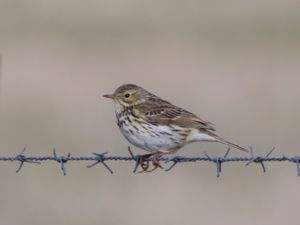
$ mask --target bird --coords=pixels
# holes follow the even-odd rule
[[[194,114],[165,100],[137,85],[133,84],[125,84],[118,87],[113,94],[107,94],[102,96],[113,100],[115,111],[117,124],[122,134],[132,144],[150,153],[139,156],[138,164],[144,169],[140,172],[150,172],[158,168],[163,168],[159,162],[159,158],[170,154],[174,154],[180,149],[189,143],[205,141],[210,142],[218,142],[242,151],[248,152],[248,150],[238,145],[228,141],[217,135],[213,124],[200,118]],[[153,168],[149,170],[149,161],[152,161]]]

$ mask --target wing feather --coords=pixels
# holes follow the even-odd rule
[[[171,125],[188,128],[194,128],[206,130],[213,131],[215,130],[212,123],[203,120],[191,113],[186,110],[176,106],[168,102],[161,99],[155,98],[150,98],[146,103],[139,104],[137,108],[141,115],[148,123],[155,124]]]

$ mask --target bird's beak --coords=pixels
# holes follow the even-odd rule
[[[112,94],[110,95],[103,95],[103,97],[112,99],[116,99],[116,96]]]

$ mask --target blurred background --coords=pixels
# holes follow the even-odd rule
[[[127,155],[127,142],[122,136],[115,122],[113,103],[100,96],[113,92],[120,84],[135,83],[215,124],[218,134],[240,145],[254,148],[257,155],[265,155],[272,147],[276,147],[275,155],[299,156],[300,94],[300,2],[292,0],[280,1],[265,0],[241,1],[233,0],[223,1],[146,1],[136,0],[94,1],[65,1],[35,0],[21,1],[1,0],[0,5],[0,52],[1,56],[0,107],[0,156],[17,155],[26,144],[28,155],[45,156],[52,155],[52,148],[56,147],[58,154],[66,155],[70,152],[74,156],[89,156],[94,152],[108,151],[110,155]],[[112,176],[100,165],[86,170],[86,162],[66,163],[67,177],[63,176],[58,164],[54,162],[46,162],[41,165],[25,165],[20,174],[15,173],[18,163],[0,162],[0,224],[10,225],[41,224],[47,225],[84,224],[199,224],[242,225],[265,224],[298,224],[299,218],[300,182],[296,172],[296,166],[290,163],[266,163],[267,172],[263,174],[258,164],[245,167],[243,163],[224,163],[221,178],[216,178],[215,165],[208,163],[183,163],[167,173],[161,169],[149,174],[132,174],[133,162],[107,162],[115,172]],[[199,156],[206,151],[212,156],[219,156],[225,153],[227,147],[216,143],[194,143],[181,150],[178,155]],[[242,152],[231,150],[231,156],[247,156]],[[135,153],[142,154],[142,150],[132,147]]]

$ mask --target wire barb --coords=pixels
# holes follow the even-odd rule
[[[209,156],[205,151],[204,154],[206,157],[208,162],[209,161],[214,162],[216,165],[216,176],[219,178],[222,171],[222,162],[223,164],[224,160],[226,157],[213,157],[213,158]],[[225,156],[227,156],[230,150],[229,148],[225,154]]]
[[[113,174],[113,172],[111,168],[105,163],[105,155],[108,153],[106,152],[102,153],[94,153],[92,154],[96,156],[95,159],[97,161],[92,164],[85,167],[89,168],[94,167],[96,165],[100,163],[102,163],[105,168],[112,174]]]
[[[246,163],[246,166],[250,165],[252,163],[260,163],[260,164],[262,168],[264,173],[266,172],[266,167],[265,169],[264,161],[266,161],[270,158],[269,157],[275,149],[275,147],[274,147],[267,153],[265,157],[258,156],[254,156],[254,152],[252,147],[250,145],[250,152],[251,156],[250,160]]]
[[[128,151],[130,155],[132,160],[137,161],[137,156],[134,155],[129,145],[128,147]]]
[[[141,156],[137,155],[134,155],[129,145],[128,147],[128,151],[130,155],[131,159],[131,160],[135,161],[135,165],[133,171],[133,173],[136,173],[137,170],[139,165],[140,165]]]
[[[224,156],[224,158],[227,158],[229,154],[231,149],[230,146],[229,146]]]
[[[178,163],[181,161],[179,160],[183,157],[177,156],[173,156],[166,158],[166,159],[165,163],[172,162],[174,163],[169,167],[166,169],[164,170],[167,172],[174,168],[177,164]]]
[[[57,149],[53,148],[53,152],[54,160],[58,162],[59,164],[60,162],[60,166],[64,176],[66,176],[66,170],[64,165],[70,160],[71,153],[67,153],[69,154],[66,156],[59,156],[56,154],[56,150]]]
[[[41,164],[41,162],[36,161],[28,159],[29,158],[25,156],[24,153],[26,150],[26,146],[24,146],[24,147],[19,154],[18,154],[10,161],[19,161],[20,163],[16,171],[16,173],[19,173],[21,170],[25,162],[26,163],[30,163]]]

